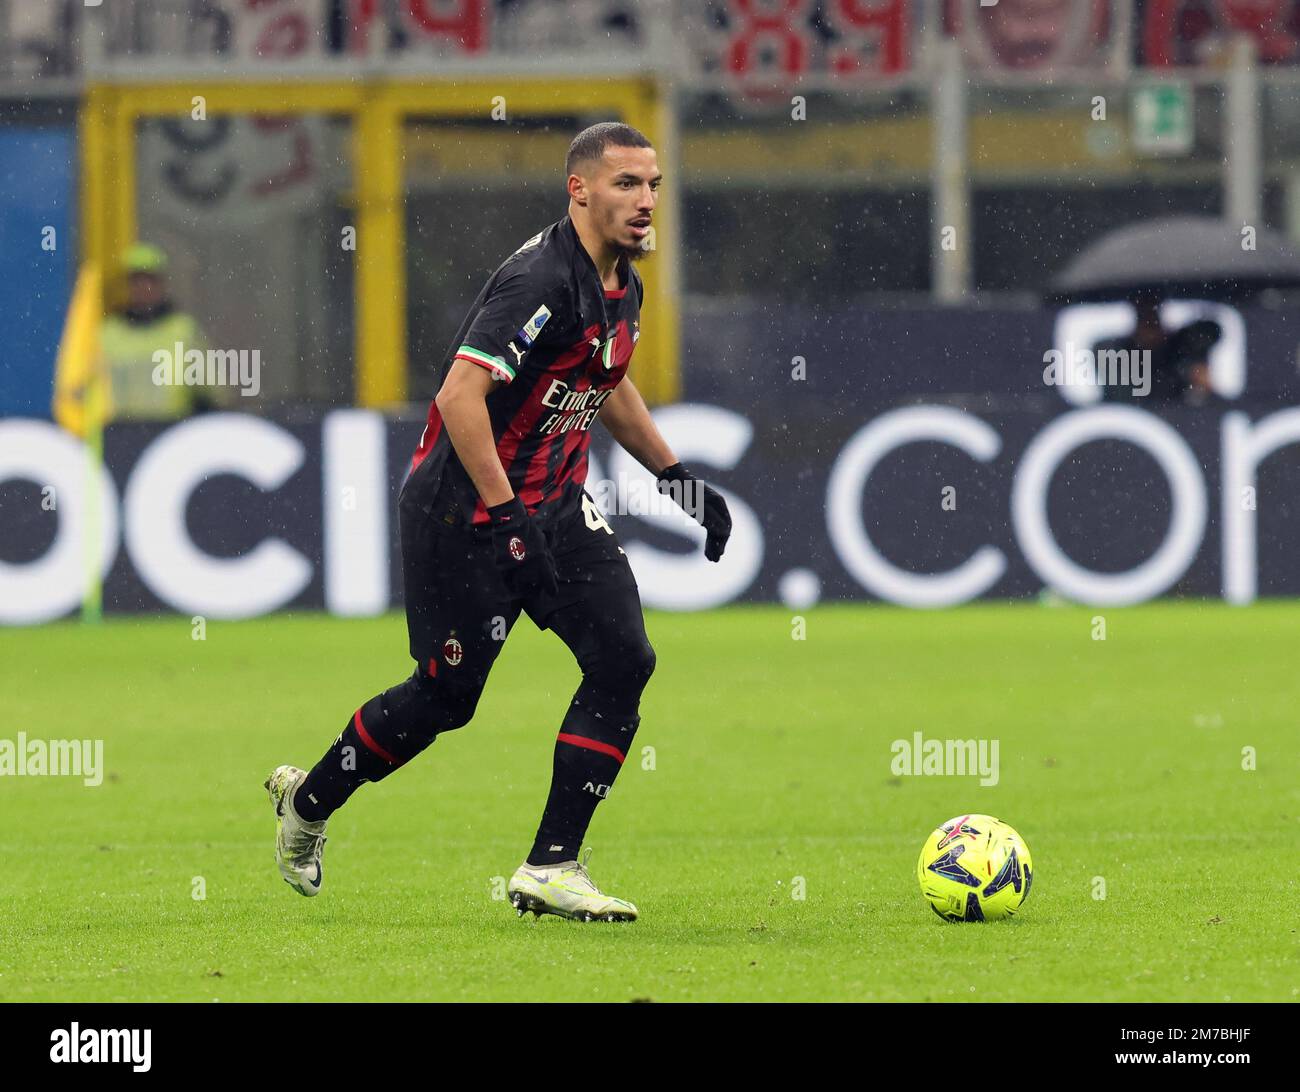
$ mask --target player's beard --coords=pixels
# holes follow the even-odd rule
[[[618,254],[622,256],[626,256],[631,262],[636,262],[641,260],[648,256],[651,251],[645,248],[639,242],[631,246],[626,246],[620,243],[615,243],[615,248]]]
[[[631,262],[641,261],[653,252],[644,246],[645,240],[637,240],[631,243],[622,242],[621,233],[629,228],[628,218],[622,218],[617,221],[615,228],[615,237],[608,240],[608,244],[618,258],[626,257]],[[647,239],[652,237],[647,235]]]

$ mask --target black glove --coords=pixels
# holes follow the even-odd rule
[[[517,495],[505,503],[488,508],[495,563],[511,596],[521,597],[537,592],[555,595],[558,586],[555,565],[541,528],[528,514]]]
[[[657,484],[660,492],[670,495],[683,510],[706,530],[705,557],[715,563],[720,559],[731,532],[732,522],[725,500],[717,491],[694,476],[679,462],[663,470],[658,476]]]

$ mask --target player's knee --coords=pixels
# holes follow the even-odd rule
[[[478,685],[433,677],[418,667],[409,678],[383,695],[385,712],[405,754],[404,760],[428,746],[438,734],[462,727],[472,720],[482,687]]]
[[[434,735],[460,728],[468,724],[473,718],[483,686],[473,681],[463,682],[458,679],[447,677],[431,677],[417,670],[424,707],[424,717]]]
[[[454,730],[468,724],[473,718],[482,689],[482,686],[464,685],[444,679],[438,685],[438,693],[435,704],[434,723],[437,733]]]
[[[603,650],[586,665],[585,680],[592,685],[605,691],[638,699],[648,682],[656,666],[656,656],[653,648],[645,638],[638,641],[613,646]]]
[[[629,659],[629,673],[639,681],[640,688],[644,689],[655,669],[657,662],[656,653],[648,640],[642,640],[635,645]]]

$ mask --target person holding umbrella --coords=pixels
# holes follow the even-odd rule
[[[1053,305],[1129,300],[1137,312],[1133,334],[1097,344],[1093,350],[1118,349],[1150,353],[1151,392],[1142,402],[1204,405],[1220,399],[1210,387],[1209,353],[1223,334],[1217,322],[1202,320],[1168,333],[1159,321],[1160,302],[1168,298],[1240,304],[1267,291],[1300,290],[1300,255],[1280,233],[1261,226],[1236,225],[1212,216],[1175,216],[1142,221],[1113,230],[1089,245],[1050,280],[1044,299]],[[1135,388],[1122,386],[1105,391],[1109,401],[1134,398]]]
[[[1129,369],[1132,378],[1149,370],[1150,384],[1144,395],[1153,403],[1180,402],[1191,405],[1203,405],[1219,398],[1211,390],[1209,352],[1222,336],[1221,326],[1212,320],[1203,319],[1172,332],[1165,329],[1160,320],[1161,295],[1153,289],[1133,292],[1129,299],[1135,309],[1136,323],[1132,333],[1124,337],[1100,341],[1094,347],[1094,354],[1118,351],[1128,354],[1130,359],[1139,359],[1138,354],[1149,353],[1147,369]],[[1141,397],[1147,384],[1134,381],[1127,385],[1108,385],[1103,388],[1103,398],[1108,401],[1124,401]]]

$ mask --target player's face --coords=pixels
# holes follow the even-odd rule
[[[610,248],[634,261],[643,258],[650,252],[654,211],[661,178],[653,148],[608,147],[589,191],[588,206],[593,222]]]

